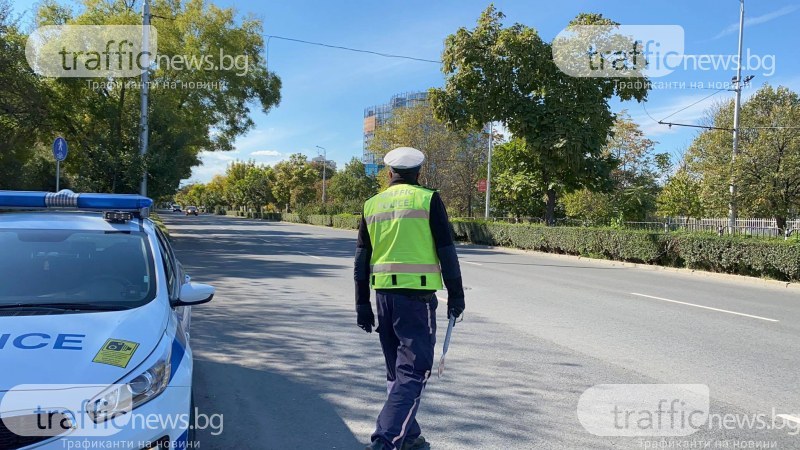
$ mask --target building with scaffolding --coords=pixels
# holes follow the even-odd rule
[[[383,164],[374,153],[368,150],[369,146],[373,139],[375,130],[388,121],[396,109],[411,107],[427,103],[427,92],[423,91],[421,92],[414,92],[397,94],[391,97],[390,101],[386,104],[369,107],[364,110],[363,143],[363,153],[362,162],[364,163],[366,173],[371,176],[375,176],[383,168]]]

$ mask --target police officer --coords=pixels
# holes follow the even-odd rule
[[[424,154],[415,148],[401,147],[390,151],[383,160],[389,168],[391,180],[388,189],[368,200],[365,204],[359,231],[355,262],[357,325],[370,334],[376,323],[370,300],[370,286],[375,289],[378,316],[377,329],[386,363],[388,397],[378,419],[369,450],[390,449],[411,450],[430,449],[415,418],[419,407],[421,395],[433,367],[436,327],[437,291],[446,286],[448,293],[448,317],[459,317],[465,308],[464,293],[459,265],[445,207],[438,193],[418,185],[418,175],[424,159]]]

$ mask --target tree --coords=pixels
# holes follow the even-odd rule
[[[702,204],[707,210],[720,215],[727,213],[727,203],[731,199],[727,189],[732,176],[735,181],[738,193],[736,200],[740,214],[755,217],[773,217],[781,230],[785,229],[787,218],[796,215],[800,207],[800,127],[800,96],[786,87],[774,88],[765,84],[742,107],[740,129],[740,154],[731,165],[732,140],[730,131],[724,129],[703,131],[692,143],[688,151],[689,169],[700,179]],[[730,128],[732,123],[733,103],[729,102],[717,106],[709,111],[709,122],[720,128]]]
[[[684,217],[688,220],[690,218],[699,218],[703,216],[703,208],[701,203],[700,194],[701,193],[700,184],[683,166],[673,176],[669,178],[663,189],[658,196],[657,200],[658,210],[658,214],[663,217]]]
[[[364,165],[359,159],[354,157],[349,163],[330,180],[328,192],[335,206],[335,208],[342,212],[350,212],[361,211],[365,201],[377,193],[378,186],[378,182],[375,177],[367,176]]]
[[[40,143],[47,144],[59,133],[70,142],[70,156],[61,166],[77,190],[104,192],[136,192],[143,173],[147,170],[150,196],[157,197],[174,194],[180,180],[190,177],[192,167],[200,163],[197,156],[200,151],[231,150],[235,139],[255,125],[250,117],[252,105],[258,105],[265,114],[280,101],[280,80],[266,69],[263,57],[264,42],[261,21],[249,17],[237,18],[232,9],[222,9],[200,0],[178,2],[155,0],[152,6],[154,26],[158,27],[158,62],[151,71],[149,146],[146,159],[139,156],[139,79],[112,78],[91,80],[101,83],[89,84],[86,79],[68,78],[45,79],[30,74],[26,64],[0,64],[0,77],[19,80],[24,85],[29,79],[39,83],[46,95],[19,90],[19,94],[28,96],[40,107],[31,112],[14,100],[16,114],[28,125],[0,122],[0,141],[9,127],[22,136],[33,122],[40,131],[34,135]],[[54,2],[44,2],[37,12],[37,25],[64,24],[102,25],[109,24],[141,24],[141,17],[132,2],[85,0],[79,16]],[[210,63],[203,66],[173,65],[168,61],[183,55]],[[229,70],[220,69],[223,57],[236,57],[236,65]],[[33,112],[41,119],[35,122],[24,116]],[[8,53],[18,59],[18,49]],[[35,100],[43,95],[48,101]]]
[[[480,177],[485,175],[485,166],[488,147],[488,135],[477,131],[467,131],[451,129],[443,122],[436,118],[430,104],[426,103],[396,110],[388,121],[376,129],[374,137],[370,145],[370,150],[380,157],[396,147],[407,146],[417,148],[425,154],[426,158],[421,171],[420,183],[431,188],[439,189],[443,199],[451,210],[471,215],[477,192],[477,183]]]
[[[274,166],[275,180],[272,191],[276,204],[284,206],[288,212],[291,209],[311,203],[315,197],[315,193],[314,184],[317,180],[318,173],[308,161],[306,156],[299,153],[291,155],[288,160],[281,161]]]
[[[655,142],[645,137],[637,124],[624,111],[617,115],[603,151],[603,156],[614,159],[616,167],[610,171],[608,183],[600,189],[591,190],[586,188],[565,194],[563,200],[567,216],[599,223],[607,223],[613,220],[629,221],[644,220],[656,211],[656,198],[659,192],[658,182],[670,167],[670,156],[665,153],[654,153]]]
[[[518,24],[504,29],[501,24],[503,15],[490,5],[479,18],[476,28],[469,30],[462,28],[447,38],[442,58],[446,84],[444,88],[429,91],[436,115],[459,129],[477,129],[487,122],[496,121],[504,122],[512,134],[524,142],[529,162],[525,176],[538,180],[546,196],[546,221],[553,224],[558,191],[569,192],[585,187],[595,189],[605,183],[614,165],[613,159],[603,154],[602,149],[614,121],[609,105],[609,99],[645,101],[648,81],[635,68],[630,74],[639,76],[638,83],[632,83],[630,78],[614,77],[573,77],[561,71],[553,61],[553,46],[543,40],[533,28]],[[570,27],[593,24],[616,25],[600,15],[581,14],[570,23]]]
[[[545,194],[540,181],[528,174],[536,172],[527,167],[531,160],[527,147],[522,139],[515,138],[510,141],[496,147],[493,155],[492,168],[493,173],[491,199],[492,207],[495,214],[510,215],[517,218],[541,216],[544,211],[542,200]]]
[[[28,65],[25,55],[26,37],[19,30],[15,19],[11,18],[11,5],[5,0],[0,0],[0,189],[40,189],[51,184],[49,180],[54,180],[55,168],[48,172],[49,177],[42,179],[40,169],[49,169],[46,165],[46,160],[42,160],[37,157],[37,142],[44,138],[42,118],[46,117],[50,107],[50,96],[46,87]],[[32,181],[44,181],[44,185],[36,184]]]
[[[206,191],[207,203],[216,202],[225,202],[232,207],[243,207],[259,211],[268,204],[274,202],[273,190],[275,183],[275,175],[273,169],[267,166],[256,164],[254,160],[247,161],[235,161],[228,165],[225,177],[215,177],[207,186]]]

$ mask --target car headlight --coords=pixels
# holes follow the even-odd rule
[[[171,373],[171,346],[165,346],[165,350],[152,366],[132,377],[126,377],[127,381],[122,381],[112,386],[90,400],[87,405],[86,411],[95,423],[100,423],[126,413],[146,403],[161,394],[168,386]]]

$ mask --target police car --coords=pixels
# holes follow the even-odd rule
[[[132,449],[191,448],[193,440],[192,352],[188,342],[191,306],[211,301],[215,288],[193,282],[184,272],[163,232],[147,217],[153,201],[138,195],[89,194],[0,191],[0,288],[0,449],[128,448]]]

